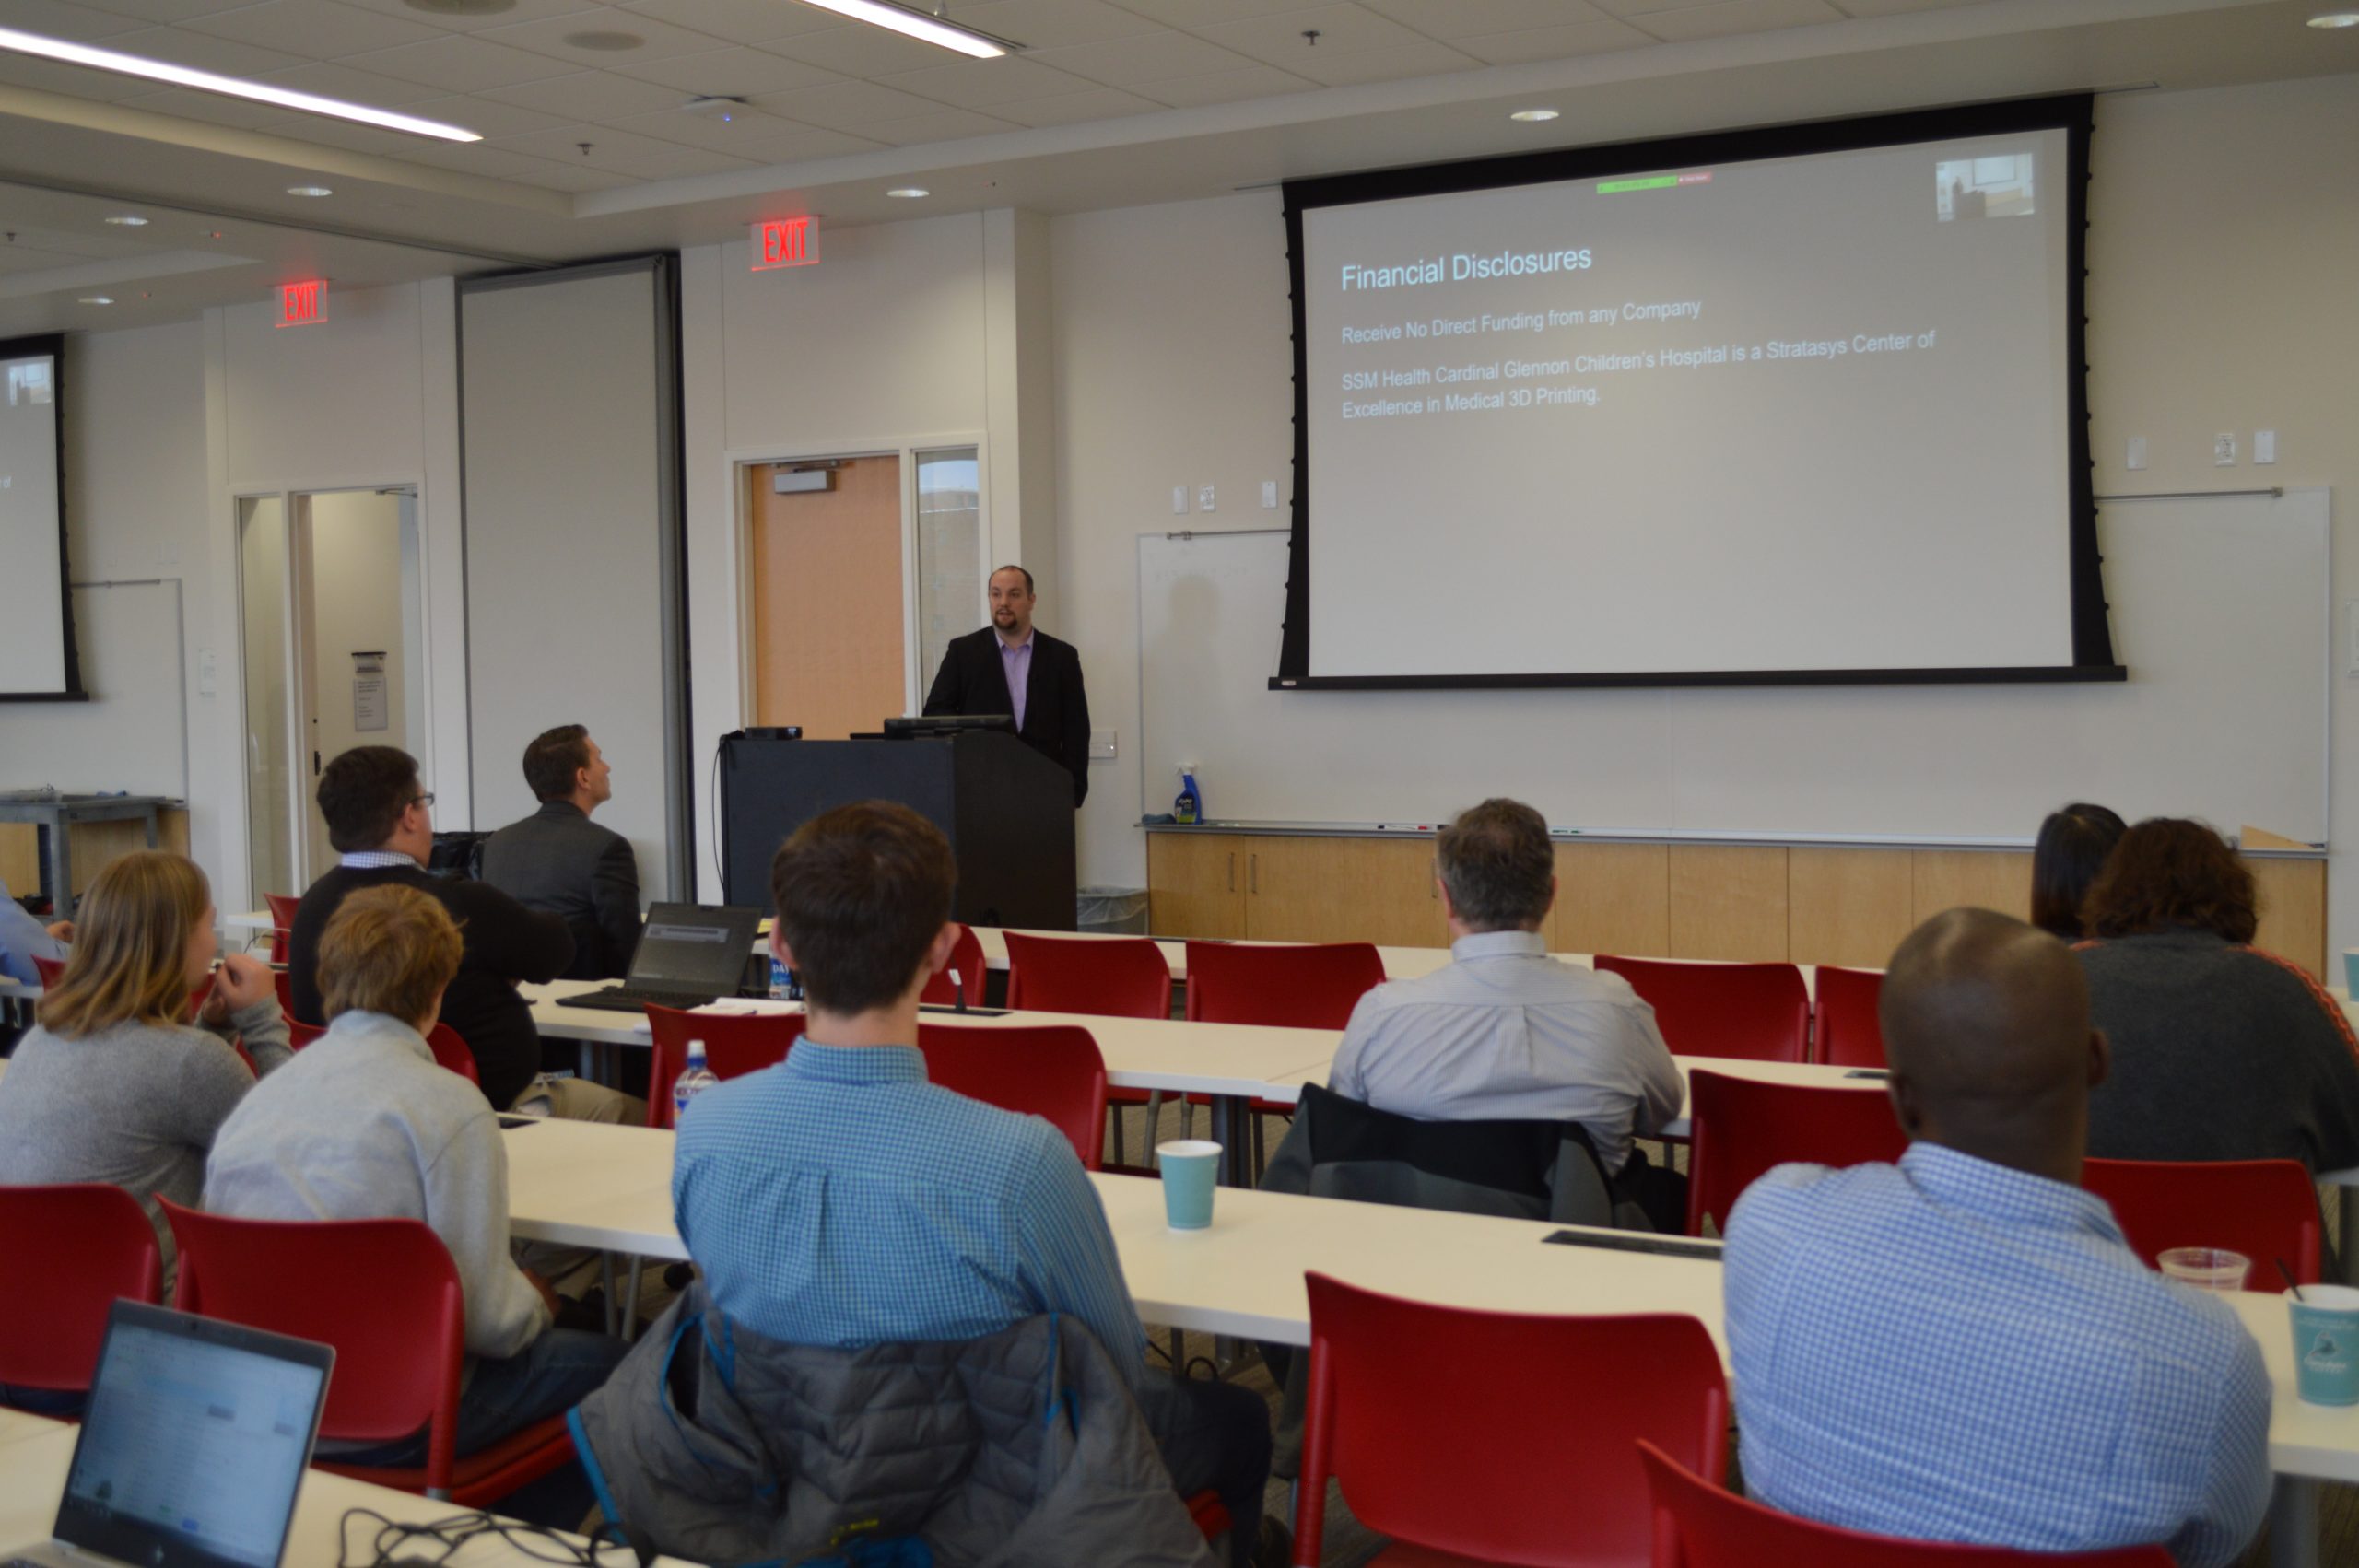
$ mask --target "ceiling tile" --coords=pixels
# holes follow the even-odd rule
[[[1157,24],[1104,0],[980,0],[957,6],[956,21],[1035,49],[1096,41],[1153,30]]]
[[[126,107],[210,123],[252,130],[285,122],[293,116],[282,106],[212,93],[173,88],[168,91],[143,94],[122,100]]]
[[[440,96],[434,88],[387,76],[325,62],[312,62],[283,70],[266,73],[257,79],[276,86],[378,107],[397,107]]]
[[[0,52],[0,84],[30,88],[97,101],[118,101],[156,91],[156,82],[109,71],[68,65],[45,59]]]
[[[614,69],[626,63],[638,63],[711,51],[722,46],[722,41],[619,8],[606,7],[594,11],[539,19],[485,29],[476,36],[568,61],[578,68]],[[570,41],[575,36],[591,32],[624,34],[643,40],[639,46],[625,50],[590,49]]]
[[[345,0],[349,4],[376,12],[417,21],[442,32],[469,33],[549,17],[569,15],[600,8],[600,0],[517,0],[495,12],[462,13],[419,9],[401,0]]]
[[[882,76],[877,82],[944,103],[982,111],[1011,102],[1085,92],[1097,84],[1022,56],[982,60],[968,60]]]
[[[70,4],[64,0],[0,0],[0,26],[49,37],[77,41],[93,41],[139,27],[137,19],[83,5]]]
[[[783,91],[842,79],[821,68],[746,45],[613,66],[616,74],[675,89],[684,96],[750,96],[757,93]]]
[[[572,72],[541,80],[484,89],[477,95],[575,122],[600,124],[632,114],[676,109],[686,96],[675,88],[602,71]]]
[[[1650,14],[1632,18],[1638,27],[1668,41],[1680,41],[1844,20],[1826,0],[1723,0],[1719,3]]]
[[[292,116],[270,128],[272,135],[304,144],[389,158],[405,158],[428,144],[423,139],[394,132],[317,115]]]
[[[171,27],[155,27],[109,37],[105,45],[110,49],[223,75],[249,76],[301,64],[303,56]]]
[[[1250,63],[1231,69],[1170,79],[1133,83],[1135,92],[1173,107],[1193,107],[1318,89],[1321,83],[1267,65]]]
[[[658,177],[635,167],[650,160],[661,161],[675,154],[697,151],[678,144],[609,126],[577,123],[569,125],[496,139],[495,145],[503,150],[546,158],[570,167],[583,167],[631,174],[641,179]],[[581,150],[583,143],[589,144],[589,151]]]
[[[1112,0],[1122,8],[1170,28],[1192,29],[1232,20],[1315,8],[1332,0]]]
[[[757,43],[797,34],[841,29],[843,18],[809,6],[784,3],[780,0],[621,0],[624,9],[729,41]]]
[[[1189,34],[1166,32],[1032,53],[1026,58],[1051,65],[1100,85],[1127,87],[1148,81],[1204,75],[1246,66],[1254,63],[1247,57]]]
[[[18,242],[0,242],[0,273],[19,273],[41,270],[48,267],[69,264],[86,258],[68,252],[39,249]]]
[[[771,52],[816,65],[845,76],[866,79],[895,72],[925,68],[963,58],[951,51],[867,24],[792,34],[762,41]]]
[[[1422,40],[1409,44],[1342,53],[1306,60],[1297,69],[1331,87],[1440,75],[1481,66],[1485,63],[1458,49],[1434,41]]]
[[[1984,0],[1834,0],[1838,8],[1854,18],[1863,18],[1961,7],[1969,5],[1981,4]]]
[[[311,60],[326,61],[368,50],[439,37],[439,29],[329,0],[264,0],[259,4],[186,22],[188,29],[248,43],[278,49]]]
[[[747,140],[741,154],[764,164],[782,164],[876,150],[886,145],[866,137],[817,127],[797,125],[767,117],[754,125],[757,135]]]
[[[516,177],[516,182],[563,192],[577,193],[602,191],[640,183],[637,178],[578,164],[570,165],[542,159],[543,171]]]
[[[474,36],[452,34],[429,41],[353,55],[344,63],[452,92],[478,92],[569,74],[569,66],[561,61]]]
[[[109,14],[143,20],[151,23],[174,23],[200,16],[211,15],[237,8],[252,0],[108,0],[104,6],[90,7]]]
[[[604,123],[606,128],[628,132],[679,145],[701,147],[759,160],[754,152],[745,150],[769,135],[792,127],[774,117],[747,106],[731,122],[688,114],[680,109],[616,118]]]
[[[863,81],[847,81],[779,93],[757,95],[753,100],[762,109],[787,119],[833,129],[858,130],[865,125],[894,119],[906,119],[937,111],[944,106],[910,93]]]
[[[1487,63],[1498,64],[1560,59],[1653,44],[1659,41],[1628,23],[1609,19],[1597,21],[1453,39],[1453,46]]]
[[[1355,4],[1341,4],[1308,10],[1215,24],[1192,29],[1198,36],[1273,65],[1315,77],[1320,75],[1322,63],[1339,54],[1426,42],[1412,29]],[[1315,29],[1320,35],[1314,42],[1302,35]]]
[[[531,131],[557,128],[581,117],[543,112],[483,96],[453,95],[437,97],[404,106],[406,111],[462,126],[487,138],[524,134]]]
[[[943,108],[922,115],[863,124],[860,134],[881,143],[898,146],[917,146],[1024,128],[1012,121],[962,109]]]
[[[492,146],[477,145],[457,146],[439,145],[423,147],[409,155],[407,160],[463,173],[526,183],[534,182],[530,177],[542,173],[553,167],[550,160]]]
[[[1037,127],[1074,123],[1156,111],[1166,106],[1155,99],[1118,89],[1099,88],[1078,93],[1027,100],[997,108],[994,112],[1027,126]]]
[[[1453,41],[1461,38],[1595,21],[1608,15],[1586,0],[1358,0],[1363,6],[1434,39]]]

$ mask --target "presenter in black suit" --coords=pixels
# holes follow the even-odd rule
[[[1087,792],[1089,716],[1077,649],[1032,626],[1035,595],[1032,575],[1021,566],[1003,566],[991,576],[989,589],[992,626],[952,641],[923,706],[926,716],[1012,714],[1022,740],[1072,774],[1076,809]]]

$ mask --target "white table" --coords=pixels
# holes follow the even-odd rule
[[[1314,1270],[1388,1293],[1466,1307],[1570,1314],[1682,1313],[1700,1320],[1726,1359],[1717,1262],[1543,1243],[1556,1224],[1230,1189],[1220,1191],[1211,1229],[1175,1233],[1165,1224],[1159,1183],[1144,1177],[1094,1176],[1135,1303],[1144,1320],[1180,1328],[1299,1345],[1309,1343],[1306,1271]],[[686,1257],[670,1212],[670,1133],[585,1124],[553,1123],[509,1131],[511,1223],[517,1236],[675,1259]],[[2274,1389],[2269,1454],[2280,1481],[2272,1511],[2272,1562],[2294,1568],[2315,1564],[2317,1487],[2321,1480],[2359,1481],[2359,1410],[2304,1406],[2295,1396],[2290,1328],[2281,1297],[2246,1293],[2232,1302],[2260,1345]]]
[[[45,1419],[0,1410],[0,1541],[11,1547],[47,1539],[53,1525],[78,1429]],[[363,1507],[393,1521],[417,1523],[447,1518],[470,1510],[311,1469],[306,1472],[298,1496],[283,1561],[292,1568],[324,1568],[338,1562],[340,1524],[347,1511]],[[494,1539],[478,1539],[442,1561],[455,1568],[544,1563],[549,1562]],[[600,1552],[600,1562],[611,1568],[629,1568],[636,1561],[627,1548],[615,1547]],[[369,1561],[365,1549],[371,1522],[355,1523],[355,1561]],[[689,1568],[672,1559],[661,1559],[675,1568]],[[416,1549],[405,1556],[425,1557],[428,1553]]]

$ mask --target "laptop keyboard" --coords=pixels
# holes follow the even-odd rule
[[[651,1004],[684,1011],[709,1004],[719,999],[715,995],[655,991],[617,985],[562,1000],[558,1005],[635,1012]]]

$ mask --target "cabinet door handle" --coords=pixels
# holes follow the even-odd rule
[[[1249,856],[1249,892],[1253,895],[1258,896],[1258,852]]]
[[[1227,855],[1227,890],[1233,894],[1236,890],[1235,864],[1235,853],[1232,849]]]

